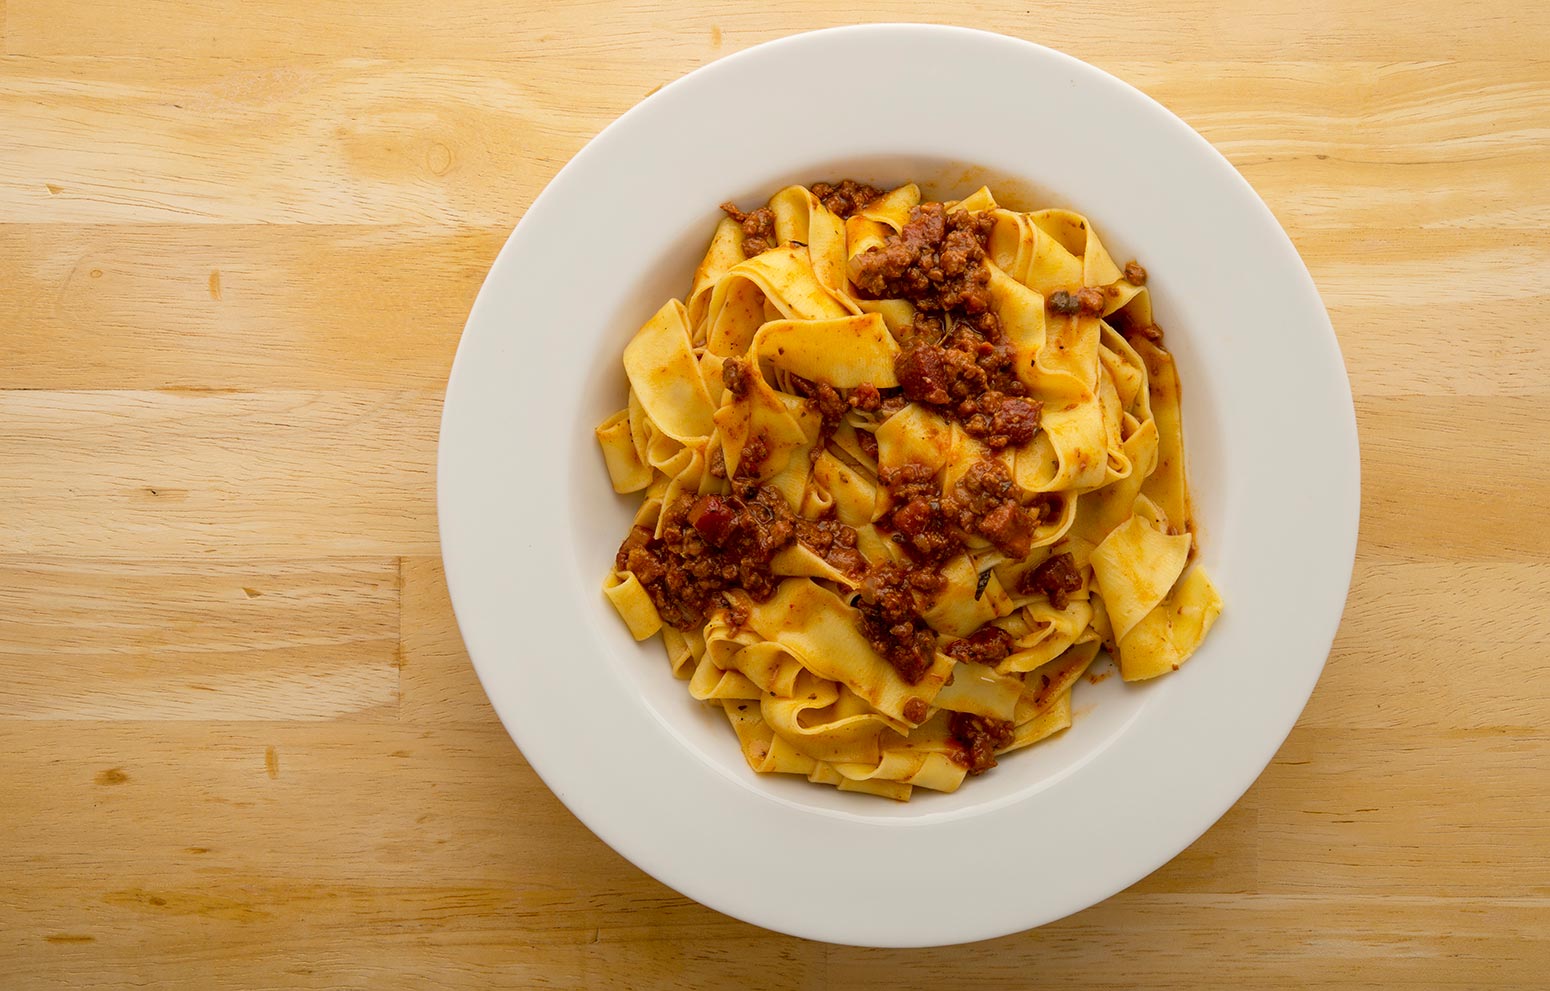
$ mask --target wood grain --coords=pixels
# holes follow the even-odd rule
[[[98,55],[183,54],[232,57],[258,50],[288,56],[355,55],[374,58],[493,57],[590,65],[601,75],[619,63],[649,61],[674,72],[684,58],[708,57],[798,30],[882,20],[955,23],[1026,36],[1056,47],[1090,49],[1094,54],[1166,52],[1179,59],[1300,59],[1322,51],[1371,60],[1466,58],[1497,62],[1542,56],[1538,41],[1550,28],[1550,14],[1540,7],[1471,5],[1430,11],[1371,0],[1326,5],[1313,11],[1297,0],[1268,0],[1247,18],[1231,0],[1185,0],[1159,7],[1106,6],[1095,10],[1052,4],[1038,8],[973,0],[948,11],[925,0],[878,5],[844,0],[798,0],[778,5],[712,6],[691,14],[667,0],[620,4],[602,0],[569,0],[524,8],[519,18],[500,0],[457,0],[439,5],[433,18],[414,0],[397,0],[369,9],[340,4],[320,9],[304,0],[230,9],[181,0],[61,10],[47,0],[9,0],[7,52],[14,54]]]
[[[15,280],[7,287],[12,324],[0,345],[0,388],[89,390],[110,379],[118,389],[420,389],[438,392],[445,383],[457,337],[484,273],[509,231],[453,228],[298,225],[283,239],[257,225],[74,225],[41,223],[0,225],[0,268]]]
[[[784,0],[763,5],[389,0],[381,4],[0,1],[0,879],[0,985],[24,989],[517,987],[856,989],[923,986],[1115,988],[1541,988],[1550,965],[1550,538],[1538,521],[1550,499],[1550,337],[1539,329],[1550,295],[1550,6],[1487,2],[1124,0],[1102,5]],[[440,395],[468,306],[504,237],[545,183],[591,136],[651,90],[695,67],[769,37],[861,19],[955,21],[1045,42],[1098,64],[1162,101],[1213,142],[1252,182],[1296,242],[1329,307],[1354,387],[1363,448],[1363,524],[1351,599],[1323,678],[1294,733],[1253,789],[1190,849],[1123,894],[1043,929],[968,947],[880,952],[794,940],[738,923],[684,899],[624,861],[578,824],[535,775],[495,720],[461,645],[438,558],[432,485]]]
[[[186,561],[135,562],[32,559],[0,559],[0,665],[9,675],[0,688],[0,719],[331,719],[393,716],[397,706],[399,647],[399,559],[298,561],[277,564]]]
[[[633,63],[578,91],[578,69],[564,62],[281,60],[271,57],[201,61],[169,58],[19,58],[0,63],[0,107],[11,125],[12,150],[0,163],[0,206],[8,220],[56,223],[267,223],[510,226],[538,190],[587,139],[665,79]],[[1545,145],[1550,100],[1532,66],[1492,66],[1490,85],[1482,89],[1468,64],[1200,62],[1094,61],[1157,97],[1213,141],[1246,173],[1281,218],[1310,229],[1502,228],[1542,232],[1547,211],[1531,192],[1550,154]],[[55,100],[71,100],[68,116],[52,112]]]
[[[7,443],[0,447],[0,544],[8,553],[89,557],[209,557],[230,560],[436,553],[433,472],[440,395],[414,392],[234,392],[178,389],[152,392],[108,391],[0,391],[0,420],[6,424]]]

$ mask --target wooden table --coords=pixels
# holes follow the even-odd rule
[[[989,988],[1544,987],[1550,960],[1550,537],[1543,510],[1550,497],[1550,62],[1550,6],[1350,0],[1119,0],[1106,4],[726,2],[692,14],[665,0],[526,5],[505,0],[397,0],[387,3],[0,0],[0,984],[7,988],[192,987]],[[735,922],[680,897],[609,851],[551,797],[495,722],[457,637],[438,560],[432,476],[441,393],[465,314],[491,258],[536,192],[592,134],[659,85],[726,53],[785,33],[860,19],[953,20],[1042,41],[1096,63],[1161,99],[1225,151],[1267,200],[1306,258],[1335,320],[1357,398],[1364,455],[1363,538],[1344,625],[1322,682],[1285,748],[1246,797],[1188,852],[1120,896],[1044,929],[979,945],[926,951],[871,951],[796,941]]]

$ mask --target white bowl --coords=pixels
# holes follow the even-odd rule
[[[1234,168],[1189,127],[1137,90],[1078,60],[1020,40],[959,28],[880,24],[803,34],[741,52],[673,82],[613,123],[568,164],[534,203],[495,261],[471,313],[448,385],[439,456],[439,515],[448,582],[464,640],[493,706],[532,766],[583,823],[640,867],[697,901],[752,923],[809,938],[862,945],[919,946],[983,939],[1039,925],[1091,905],[1137,881],[1187,847],[1242,795],[1275,754],[1313,689],[1338,625],[1352,567],[1360,502],[1353,403],[1335,338],[1310,276],[1272,215]],[[1220,622],[1183,670],[1150,684],[1080,684],[1072,729],[1004,761],[954,794],[922,793],[905,805],[748,770],[726,721],[702,708],[669,673],[659,643],[634,644],[599,589],[637,500],[614,496],[591,430],[626,397],[620,350],[661,301],[684,293],[724,199],[753,206],[787,183],[849,176],[885,185],[915,179],[939,196],[967,193],[985,181],[1012,207],[1066,206],[1088,215],[1116,259],[1141,259],[1182,380],[1190,479],[1202,530],[1202,557],[1226,604]]]

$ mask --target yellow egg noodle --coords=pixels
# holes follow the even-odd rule
[[[1201,643],[1221,609],[1219,594],[1193,560],[1195,532],[1186,482],[1175,365],[1156,335],[1120,332],[1153,324],[1145,278],[1117,265],[1083,216],[1064,210],[1017,212],[998,206],[987,188],[946,207],[994,218],[986,241],[991,309],[1016,358],[1016,374],[1043,412],[1031,440],[994,449],[928,403],[913,402],[880,413],[851,405],[830,429],[797,382],[826,383],[843,396],[861,386],[896,390],[901,343],[916,314],[908,299],[866,299],[846,275],[852,259],[900,234],[922,197],[910,183],[885,193],[842,218],[805,186],[788,186],[769,200],[774,246],[745,259],[743,224],[722,218],[685,298],[669,300],[637,332],[622,355],[630,386],[627,405],[596,428],[614,490],[641,495],[635,525],[659,534],[669,508],[686,499],[727,492],[746,454],[757,481],[773,487],[795,517],[835,520],[855,530],[855,548],[870,566],[906,562],[904,548],[884,523],[891,495],[878,476],[894,466],[925,465],[945,493],[977,462],[999,460],[1024,500],[1059,495],[1058,512],[1040,520],[1021,559],[972,534],[940,571],[946,582],[920,613],[938,647],[913,683],[873,648],[854,605],[860,579],[798,541],[782,548],[768,564],[777,584],[762,602],[734,586],[693,630],[665,624],[645,579],[617,568],[605,579],[604,592],[639,641],[661,633],[673,672],[696,698],[725,712],[750,768],[902,800],[917,786],[951,793],[970,769],[951,727],[955,712],[1009,725],[996,754],[1028,746],[1071,725],[1071,689],[1105,648],[1128,683],[1176,670]],[[958,659],[947,649],[987,624],[1006,632],[1013,646],[994,664]],[[1082,584],[1067,596],[1026,589],[1029,572],[1059,554],[1069,555]],[[1100,289],[1103,312],[1050,309],[1050,296]],[[738,391],[726,384],[732,362],[747,372]]]

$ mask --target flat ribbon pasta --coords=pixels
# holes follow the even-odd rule
[[[790,579],[782,582],[776,595],[767,602],[755,605],[749,612],[749,625],[758,635],[788,651],[807,671],[844,685],[879,712],[903,723],[912,723],[905,711],[912,699],[928,704],[945,682],[953,659],[939,656],[925,676],[914,684],[907,682],[896,669],[876,653],[858,629],[853,610],[835,594],[807,579]]]
[[[663,434],[682,443],[707,436],[710,432],[715,408],[699,374],[691,345],[686,311],[682,303],[671,299],[640,330],[625,349],[624,364],[631,385],[651,423]]]

